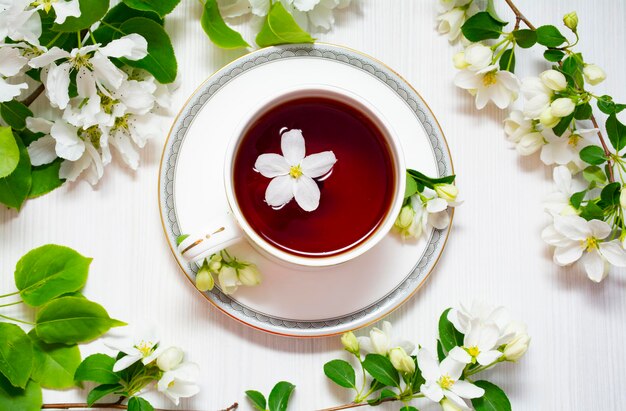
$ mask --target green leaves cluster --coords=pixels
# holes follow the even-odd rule
[[[441,184],[452,184],[455,180],[456,176],[452,175],[436,178],[429,177],[419,171],[412,169],[407,169],[405,194],[404,197],[406,199],[417,193],[423,192],[426,187],[434,190],[436,185]]]
[[[260,411],[286,411],[288,406],[291,395],[296,386],[286,381],[280,381],[272,389],[267,400],[263,394],[258,391],[250,390],[245,392],[246,395],[254,409]]]
[[[316,40],[298,25],[293,17],[284,7],[280,2],[274,2],[271,6],[261,29],[257,35],[255,40],[258,46],[263,47],[283,44],[300,43],[312,43]],[[225,49],[235,49],[239,48],[250,47],[240,34],[225,23],[221,15],[218,7],[217,0],[206,0],[201,18],[201,25],[203,29],[212,42],[218,46]]]
[[[110,329],[125,324],[110,317],[104,308],[82,296],[79,292],[85,285],[91,260],[69,248],[51,244],[34,249],[21,258],[16,265],[14,276],[17,292],[9,295],[19,294],[23,303],[35,309],[35,322],[31,323],[6,316],[2,317],[12,321],[30,324],[34,327],[27,333],[17,325],[0,321],[0,409],[40,410],[41,404],[41,388],[64,389],[76,386],[74,375],[81,361],[80,352],[76,344],[93,340]]]

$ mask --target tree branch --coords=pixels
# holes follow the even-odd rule
[[[350,403],[337,406],[329,408],[325,408],[317,411],[336,411],[360,407],[367,406],[370,404],[366,402],[362,402],[360,403]],[[380,401],[377,405],[385,402],[389,402],[398,401],[398,399],[394,398],[385,398]]]
[[[23,100],[20,102],[26,106],[30,106],[43,92],[45,90],[45,86],[41,83],[32,93]]]

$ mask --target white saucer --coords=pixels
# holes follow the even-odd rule
[[[228,209],[223,184],[223,158],[229,139],[244,113],[270,92],[303,84],[322,84],[338,86],[352,91],[371,101],[394,126],[404,148],[407,166],[432,176],[452,175],[453,170],[448,147],[440,127],[426,104],[408,83],[383,64],[370,57],[342,47],[318,43],[314,45],[292,45],[262,49],[251,53],[231,63],[216,73],[200,86],[181,111],[175,121],[165,146],[161,163],[159,183],[159,203],[164,230],[173,253],[187,278],[193,282],[195,267],[188,266],[176,249],[176,238],[182,233],[195,231]],[[217,288],[203,295],[219,309],[239,321],[255,328],[275,334],[298,337],[328,336],[365,326],[378,320],[397,308],[417,291],[433,269],[443,250],[449,233],[447,229],[433,231],[419,241],[403,242],[396,233],[390,234],[371,250],[357,259],[333,268],[311,271],[295,271],[276,264],[260,255],[246,241],[229,248],[231,254],[256,263],[263,274],[263,283],[256,287],[242,287],[232,296],[226,296]]]

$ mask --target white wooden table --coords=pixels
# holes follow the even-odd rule
[[[436,271],[417,295],[389,317],[399,334],[434,349],[437,319],[443,308],[476,298],[509,307],[517,318],[527,322],[533,339],[529,353],[518,365],[506,364],[489,376],[508,392],[515,410],[613,410],[624,409],[626,377],[626,297],[626,273],[614,271],[602,284],[592,284],[578,269],[561,269],[552,264],[550,250],[540,241],[540,232],[549,220],[542,212],[541,199],[552,190],[551,172],[535,157],[521,159],[505,140],[501,124],[506,114],[492,108],[478,113],[468,95],[451,84],[455,71],[450,60],[456,50],[435,32],[435,0],[363,0],[338,15],[334,31],[317,36],[323,41],[349,46],[382,60],[412,83],[434,111],[448,139],[465,204],[457,210],[451,238]],[[336,388],[323,376],[322,365],[330,359],[344,357],[338,338],[299,340],[276,337],[246,327],[217,311],[184,279],[167,246],[159,220],[157,200],[157,173],[165,132],[160,139],[150,142],[143,152],[141,169],[135,173],[122,167],[119,161],[106,169],[105,176],[94,191],[85,182],[67,186],[43,198],[28,202],[22,211],[0,210],[0,291],[12,291],[14,264],[27,250],[46,243],[65,244],[94,259],[85,294],[106,307],[113,316],[133,324],[156,322],[161,340],[182,346],[202,370],[200,395],[181,404],[180,409],[217,410],[239,401],[243,410],[251,409],[243,396],[245,389],[258,389],[265,393],[280,379],[297,384],[291,410],[310,410],[349,402],[348,393]],[[534,24],[560,23],[563,14],[576,9],[580,17],[581,49],[586,59],[606,68],[609,78],[597,90],[611,92],[620,103],[626,101],[625,77],[626,3],[612,0],[557,0],[549,2],[517,0],[517,4]],[[205,38],[198,21],[202,10],[198,1],[184,0],[167,21],[179,62],[181,86],[174,95],[176,112],[201,81],[243,52],[219,50]],[[546,68],[537,51],[523,51],[518,57],[518,72],[522,77]],[[82,401],[85,391],[45,392],[45,402]],[[100,341],[81,347],[84,355],[105,349]],[[150,395],[156,406],[171,407],[160,395]]]

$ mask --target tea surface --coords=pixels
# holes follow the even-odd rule
[[[316,97],[295,99],[272,108],[249,127],[236,152],[233,177],[235,196],[242,213],[252,228],[264,239],[275,246],[292,254],[311,257],[320,257],[338,254],[359,244],[374,232],[386,216],[391,206],[394,194],[395,174],[389,147],[378,127],[360,111],[342,102],[326,98]],[[337,160],[329,177],[323,181],[317,181],[321,194],[319,207],[311,212],[303,211],[293,199],[280,210],[273,209],[265,201],[265,192],[270,180],[254,170],[254,164],[259,155],[267,153],[282,154],[280,146],[281,139],[280,129],[300,129],[305,137],[306,155],[333,150]]]

